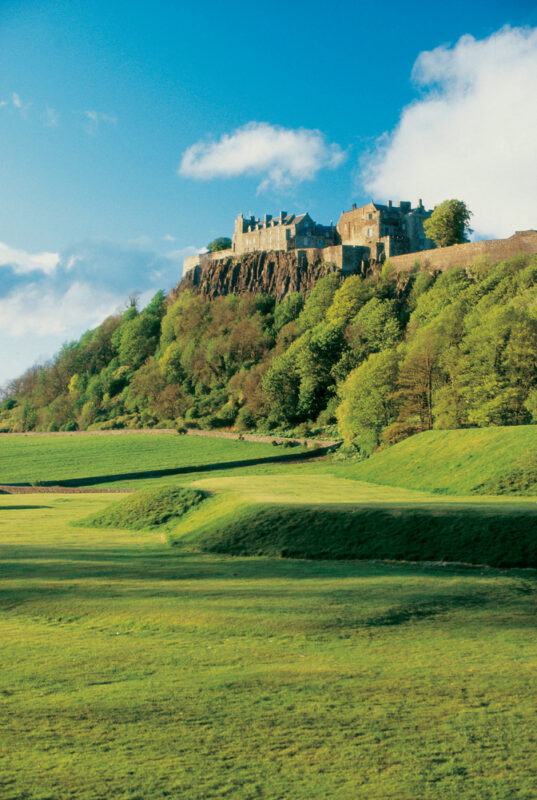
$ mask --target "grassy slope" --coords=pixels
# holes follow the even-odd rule
[[[65,436],[21,436],[0,437],[0,484],[30,483],[36,481],[53,484],[96,486],[131,488],[153,485],[158,481],[169,484],[174,472],[176,483],[182,483],[196,477],[201,468],[215,473],[224,472],[234,467],[244,469],[240,464],[244,462],[289,457],[290,451],[264,443],[162,434],[83,435]],[[299,454],[303,449],[295,448],[291,454]]]
[[[512,489],[537,495],[537,425],[514,427],[497,427],[451,431],[430,431],[409,438],[386,450],[376,454],[366,461],[352,465],[334,465],[331,471],[336,474],[361,480],[428,491],[438,491],[451,494],[488,493],[505,493]]]
[[[111,498],[101,495],[0,496],[0,558],[4,584],[0,596],[0,658],[3,761],[0,793],[5,800],[95,800],[99,798],[154,800],[165,797],[187,800],[316,799],[419,800],[533,799],[536,779],[534,705],[537,594],[530,576],[377,564],[226,558],[190,554],[166,547],[157,534],[73,528],[67,522],[106,507]],[[251,498],[305,494],[294,481],[287,494],[271,480],[249,488]],[[338,501],[351,488],[346,484],[331,487]],[[228,484],[228,500],[238,499],[238,487]]]
[[[310,470],[307,474],[289,472],[280,476],[216,478],[197,481],[196,487],[217,493],[215,497],[189,513],[169,535],[172,542],[205,551],[239,555],[259,555],[322,559],[374,558],[404,560],[459,561],[496,566],[537,566],[537,506],[534,498],[448,498],[399,488],[378,486],[316,473]]]

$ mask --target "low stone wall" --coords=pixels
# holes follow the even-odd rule
[[[218,251],[198,254],[184,259],[183,264],[183,276],[190,271],[209,263],[229,257],[234,255],[234,251],[231,249],[226,249]]]
[[[537,231],[531,230],[517,233],[506,239],[479,241],[456,245],[449,247],[423,251],[392,257],[388,260],[397,272],[412,270],[415,266],[432,271],[446,271],[455,267],[469,267],[478,260],[486,260],[493,263],[507,259],[522,253],[532,255],[537,254]]]

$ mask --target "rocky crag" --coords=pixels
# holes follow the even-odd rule
[[[278,300],[296,291],[308,293],[319,279],[335,271],[339,271],[337,266],[318,258],[311,260],[300,259],[296,251],[262,251],[214,261],[189,271],[178,285],[175,293],[188,289],[192,289],[209,298],[230,294],[247,294],[261,292],[274,296]]]

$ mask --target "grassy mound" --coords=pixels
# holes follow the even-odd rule
[[[112,504],[96,514],[76,523],[80,526],[102,528],[119,528],[136,530],[157,528],[164,526],[168,528],[177,523],[178,519],[204,499],[205,494],[198,490],[179,487],[160,487],[144,490],[131,494]]]
[[[449,494],[513,494],[528,495],[537,494],[537,426],[502,427],[448,431],[431,431],[422,433],[405,440],[359,464],[344,466],[334,465],[334,470],[346,477],[378,483]]]
[[[203,523],[204,511],[191,518],[188,542],[204,551],[241,556],[268,556],[315,559],[386,559],[414,561],[443,561],[482,564],[498,567],[537,567],[537,506],[520,503],[435,503],[403,506],[384,504],[363,506],[345,505],[237,505],[233,514],[228,507],[221,516],[214,515],[196,530],[195,522],[198,515]]]

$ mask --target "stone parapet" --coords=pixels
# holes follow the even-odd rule
[[[396,272],[409,271],[415,268],[426,269],[432,272],[442,272],[457,267],[468,267],[479,261],[499,262],[522,253],[532,255],[537,253],[537,231],[532,230],[518,232],[506,239],[477,241],[448,247],[422,251],[390,257],[389,262]]]

